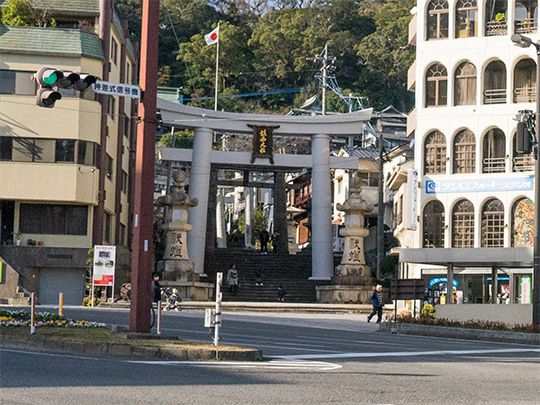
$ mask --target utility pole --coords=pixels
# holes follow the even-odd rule
[[[321,109],[322,115],[326,115],[326,110],[327,108],[326,103],[327,87],[327,83],[328,79],[335,77],[328,75],[335,69],[334,65],[336,58],[328,55],[328,45],[326,44],[323,51],[321,55],[316,55],[312,60],[315,62],[322,62],[322,66],[320,70],[321,73],[314,76],[320,80],[321,80],[322,88],[322,104]]]
[[[377,246],[376,269],[376,276],[377,280],[381,280],[382,276],[382,261],[384,254],[384,213],[385,209],[384,204],[384,185],[383,166],[384,144],[384,138],[382,132],[378,136],[379,149],[378,170],[378,195],[377,218]]]
[[[152,272],[154,267],[153,258],[153,204],[155,161],[154,154],[155,148],[157,86],[158,66],[159,14],[160,1],[148,0],[143,0],[141,40],[140,71],[140,83],[143,95],[139,110],[140,122],[138,123],[135,168],[134,215],[132,251],[132,263],[131,282],[132,286],[130,316],[130,328],[131,332],[150,333],[151,293],[150,289]]]

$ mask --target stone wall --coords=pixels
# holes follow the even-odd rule
[[[478,320],[502,322],[509,324],[527,324],[532,323],[532,304],[457,304],[453,305],[436,305],[436,317],[462,321],[473,320]]]
[[[7,303],[8,298],[14,298],[18,292],[19,280],[19,274],[4,260],[0,256],[0,261],[3,265],[5,273],[5,282],[2,284],[0,284],[0,303]]]

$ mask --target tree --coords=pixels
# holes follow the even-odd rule
[[[38,26],[45,27],[47,26],[56,27],[56,22],[50,15],[48,7],[43,7],[43,2],[38,2],[34,0],[10,0],[1,10],[2,16],[2,24],[10,26]]]
[[[411,17],[409,11],[415,4],[415,0],[387,0],[368,3],[361,13],[371,17],[375,23],[376,29],[373,33],[365,37],[356,48],[358,56],[363,60],[364,68],[361,72],[357,86],[364,89],[376,108],[381,108],[391,104],[403,111],[407,111],[413,105],[413,95],[408,92],[406,88],[407,71],[414,58],[414,49],[408,46],[408,26]]]

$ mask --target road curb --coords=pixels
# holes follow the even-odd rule
[[[0,335],[0,347],[54,353],[62,353],[95,357],[110,357],[179,360],[194,361],[205,360],[254,361],[263,360],[262,351],[258,349],[250,349],[234,350],[220,347],[218,351],[211,349],[204,349],[184,347],[164,347],[108,343],[83,343],[75,341],[53,339],[40,337],[38,330],[37,335],[25,337],[8,335]]]
[[[427,336],[476,340],[536,345],[540,345],[540,334],[505,331],[474,329],[412,324],[400,323],[390,323],[386,322],[379,325],[379,332]]]

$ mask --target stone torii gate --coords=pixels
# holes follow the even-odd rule
[[[195,272],[200,274],[204,273],[204,262],[206,242],[208,202],[211,168],[211,164],[251,166],[255,169],[259,167],[288,168],[295,170],[310,167],[312,175],[312,210],[311,214],[312,230],[312,280],[330,280],[334,275],[331,220],[332,214],[330,169],[358,169],[358,158],[330,157],[330,137],[347,137],[360,135],[363,131],[363,124],[371,118],[372,109],[345,114],[310,116],[286,116],[222,112],[198,108],[158,99],[158,107],[163,123],[168,126],[193,129],[195,133],[193,149],[181,149],[165,148],[160,151],[163,160],[192,162],[189,183],[190,196],[199,200],[199,205],[189,208],[189,222],[194,226],[188,237],[189,256],[194,263]],[[253,127],[272,129],[273,135],[288,136],[306,136],[311,138],[311,155],[276,154],[265,158],[254,158],[254,153],[248,152],[212,151],[213,131],[225,133],[244,133],[253,134]]]

